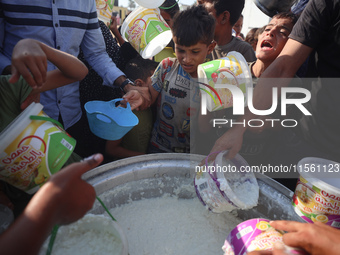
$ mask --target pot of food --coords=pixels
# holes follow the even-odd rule
[[[254,0],[255,5],[264,13],[269,16],[272,17],[278,13],[282,12],[286,12],[290,10],[290,8],[299,0]]]
[[[231,230],[243,221],[254,218],[264,218],[272,220],[280,219],[302,221],[291,206],[293,192],[289,190],[277,182],[261,174],[255,174],[259,188],[259,197],[257,206],[247,210],[237,210],[230,212],[224,212],[219,214],[213,213],[203,206],[197,197],[194,184],[196,173],[200,168],[200,162],[206,157],[201,155],[174,153],[165,153],[163,154],[149,154],[116,161],[96,168],[84,174],[83,178],[95,188],[97,194],[105,204],[127,235],[129,250],[129,254],[219,254],[227,236]],[[97,200],[89,213],[101,215],[106,213]]]

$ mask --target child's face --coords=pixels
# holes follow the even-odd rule
[[[238,36],[241,32],[243,25],[243,17],[240,17],[233,27],[233,28],[235,31]]]
[[[286,43],[289,35],[293,27],[293,25],[290,19],[284,18],[279,19],[274,17],[266,27],[263,33],[259,35],[258,41],[256,49],[256,57],[262,61],[267,60],[273,61],[279,55]]]
[[[172,28],[173,20],[170,15],[170,14],[165,11],[164,11],[162,8],[160,12],[161,14],[161,15],[166,22],[169,26],[171,28]]]
[[[188,46],[178,45],[176,37],[173,38],[175,45],[175,51],[178,60],[183,69],[188,73],[194,78],[197,78],[197,69],[198,65],[203,63],[207,55],[210,54],[216,44],[212,43],[208,45],[204,43],[200,42],[194,45],[187,47]]]

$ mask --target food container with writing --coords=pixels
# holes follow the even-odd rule
[[[71,155],[75,147],[76,141],[71,137],[59,126],[42,111],[43,106],[39,103],[33,103],[28,107],[0,133],[0,179],[30,194],[32,194],[38,190],[40,186],[46,182],[49,176],[59,171]]]
[[[241,223],[235,228],[231,231],[226,240],[222,248],[224,255],[243,255],[249,253],[247,252],[262,250],[272,250],[275,243],[279,242],[283,244],[282,238],[283,232],[277,230],[270,226],[268,219],[257,218],[248,220]],[[286,246],[285,246],[287,251],[289,251],[289,254],[306,254],[303,250]]]
[[[146,59],[152,57],[164,49],[168,44],[171,41],[172,35],[170,28],[161,15],[158,8],[154,9],[149,9],[142,7],[138,7],[126,18],[122,25],[121,32],[123,38],[131,44],[142,57]]]
[[[99,19],[106,23],[106,22],[110,22],[111,17],[114,6],[114,0],[96,0],[96,6],[98,19]]]
[[[321,222],[336,228],[340,228],[340,177],[338,177],[340,170],[340,163],[324,159],[310,157],[302,159],[298,164],[297,168],[301,174],[297,184],[293,198],[293,204],[295,212],[303,219],[308,222]]]
[[[259,194],[259,188],[254,173],[247,171],[245,171],[249,166],[245,160],[238,154],[232,160],[226,160],[225,157],[227,150],[219,153],[213,163],[208,162],[209,155],[206,159],[206,165],[201,167],[200,170],[196,174],[194,182],[197,195],[201,202],[212,212],[219,213],[226,211],[231,211],[235,209],[249,209],[257,205]]]
[[[197,70],[198,74],[200,89],[202,90],[202,96],[208,94],[206,101],[206,106],[209,111],[214,111],[232,107],[236,99],[241,100],[242,105],[247,106],[247,88],[253,88],[252,77],[247,63],[242,54],[232,50],[226,57],[207,62],[199,65]],[[222,85],[227,85],[232,88],[224,88],[227,87]],[[233,89],[233,92],[230,90]],[[203,93],[203,91],[207,93]]]

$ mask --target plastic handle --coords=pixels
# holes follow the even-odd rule
[[[167,7],[165,7],[159,6],[160,9],[169,9],[173,8],[177,3],[178,5],[179,0],[177,0],[176,3],[171,6]]]
[[[53,247],[55,239],[57,235],[59,227],[59,225],[55,225],[52,230],[50,238],[48,245],[47,252],[46,250],[46,255],[50,255],[52,252]]]
[[[101,199],[97,196],[96,197],[96,198],[103,207],[105,210],[109,215],[113,221],[117,221],[116,220],[112,215]]]
[[[29,119],[30,118],[32,120],[37,120],[48,121],[53,123],[63,129],[64,129],[63,125],[59,122],[56,120],[49,117],[43,116],[34,115],[30,115]]]
[[[124,98],[119,98],[117,99],[116,99],[109,101],[110,105],[112,105],[115,107],[113,108],[118,108],[118,107],[115,106],[115,103],[119,101],[122,101],[123,99]],[[129,103],[127,101],[127,106],[126,108],[122,107],[119,106],[119,108],[125,109],[129,110],[130,111],[131,111],[131,107]]]
[[[113,121],[111,117],[101,112],[92,112],[94,113],[90,113],[93,114],[102,115],[109,119],[111,124],[112,122],[113,124]],[[96,118],[100,120],[102,120],[98,118],[98,117]]]

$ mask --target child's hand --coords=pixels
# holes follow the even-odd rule
[[[111,31],[112,31],[115,35],[118,30],[117,26],[117,24],[118,26],[116,16],[113,16],[112,14],[111,18],[110,23],[107,23],[108,26]]]
[[[123,100],[124,99],[121,103],[121,104],[130,103],[131,109],[132,110],[137,109],[135,110],[139,110],[139,107],[144,104],[144,99],[140,92],[136,90],[130,90],[128,93],[123,96]]]
[[[39,42],[35,40],[31,39],[24,39],[17,43],[13,50],[12,59],[12,75],[8,82],[15,83],[19,78],[21,74],[28,84],[33,88],[41,87],[46,81],[47,65],[47,57],[45,53],[42,49]]]
[[[129,84],[125,86],[126,90],[128,91],[126,95],[125,96],[129,94],[130,91],[138,91],[141,96],[143,99],[142,104],[138,106],[140,110],[144,110],[151,106],[151,97],[150,92],[148,87],[144,87],[134,86],[130,84]]]

